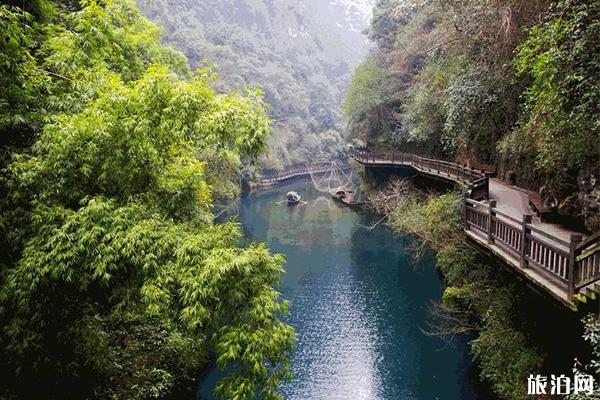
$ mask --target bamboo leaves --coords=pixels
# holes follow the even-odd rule
[[[130,398],[165,397],[180,383],[193,380],[199,369],[206,365],[207,354],[214,350],[222,368],[235,367],[232,375],[221,383],[219,391],[224,398],[250,399],[260,393],[263,398],[276,398],[277,383],[290,377],[289,357],[295,338],[294,330],[280,320],[288,308],[275,289],[283,270],[283,258],[270,254],[262,244],[239,248],[240,229],[235,223],[213,225],[212,193],[230,193],[243,158],[255,157],[265,150],[270,124],[260,90],[215,95],[206,71],[188,79],[180,59],[158,43],[159,29],[141,17],[134,3],[128,0],[88,1],[78,11],[69,13],[49,31],[38,62],[67,79],[52,79],[47,85],[51,113],[30,151],[14,155],[1,181],[8,193],[1,201],[0,222],[14,259],[0,274],[0,315],[5,322],[0,343],[9,364],[25,368],[20,379],[32,381],[46,373],[62,385],[74,376],[98,375],[98,380],[84,382],[81,397]],[[226,160],[230,171],[224,176],[218,160]]]

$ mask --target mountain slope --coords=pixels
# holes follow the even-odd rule
[[[196,68],[203,66],[204,60],[214,63],[220,76],[216,89],[240,89],[246,86],[258,84],[263,88],[275,121],[270,154],[264,162],[267,167],[278,167],[295,162],[325,159],[335,156],[342,148],[340,108],[353,70],[367,52],[368,44],[362,32],[368,25],[373,0],[308,0],[300,3],[289,0],[208,0],[199,2],[192,0],[154,0],[138,2],[145,14],[165,27],[166,41],[184,51]]]

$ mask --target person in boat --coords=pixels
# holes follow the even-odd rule
[[[301,198],[300,194],[294,191],[291,191],[286,194],[288,204],[297,204],[300,202]]]
[[[334,196],[340,199],[343,199],[347,197],[346,191],[340,190],[336,192]]]

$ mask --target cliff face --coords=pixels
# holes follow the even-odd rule
[[[217,85],[219,89],[239,89],[249,85],[260,85],[264,90],[275,121],[270,154],[264,163],[271,168],[299,161],[322,159],[336,156],[342,149],[340,108],[354,69],[368,51],[368,42],[362,31],[367,29],[374,0],[310,0],[299,2],[287,0],[208,0],[200,2],[192,0],[153,0],[152,2],[138,1],[146,15],[165,27],[166,41],[185,52],[194,67],[202,67],[205,59],[215,64],[220,77]]]
[[[581,215],[585,218],[586,226],[591,232],[600,231],[600,171],[596,170],[588,170],[580,172],[578,179],[578,199],[581,206]]]

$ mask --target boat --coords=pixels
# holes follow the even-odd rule
[[[301,199],[301,195],[294,191],[289,191],[286,196],[288,206],[289,205],[295,205],[299,203]]]
[[[363,203],[354,201],[354,199],[353,195],[351,191],[339,190],[331,194],[333,200],[337,201],[343,204],[344,205],[351,207],[357,207],[362,206]]]
[[[335,191],[337,192],[332,193],[332,198],[343,203],[348,204],[352,202],[352,195],[350,192],[342,190]]]

